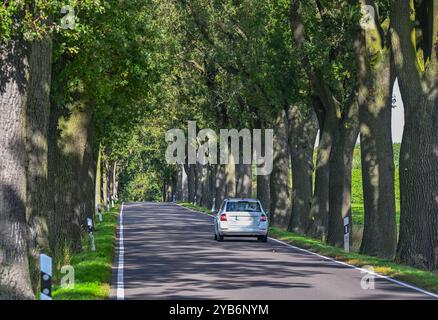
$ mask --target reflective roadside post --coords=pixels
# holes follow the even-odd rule
[[[103,218],[102,220],[102,208],[100,203],[98,204],[97,205],[97,209],[99,218],[99,222],[102,222]]]
[[[40,296],[40,300],[52,300],[52,258],[44,254],[40,254],[40,274],[41,278],[40,281],[41,287]]]
[[[94,233],[94,227],[92,218],[87,218],[87,223],[89,231],[89,233],[91,241],[91,251],[95,251],[96,249],[95,245],[95,241],[93,231]]]
[[[349,223],[349,218],[348,216],[344,218],[344,251],[348,253],[350,250],[350,240]]]

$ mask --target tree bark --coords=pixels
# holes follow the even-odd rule
[[[93,218],[95,210],[95,196],[94,192],[96,177],[96,173],[98,153],[98,149],[95,145],[94,134],[94,128],[91,114],[84,114],[84,125],[83,130],[86,135],[83,148],[82,161],[80,171],[80,180],[78,181],[80,193],[80,201],[82,206],[81,219],[82,223],[85,225],[87,218]],[[112,177],[113,189],[115,180],[114,171],[116,165],[115,160],[112,164]]]
[[[206,165],[201,167],[203,168],[202,173],[203,171],[202,185],[201,206],[205,207],[210,209],[212,207],[212,203],[213,197],[212,198],[213,191],[211,183],[211,177],[212,173],[210,165]]]
[[[101,196],[105,210],[108,200],[108,178],[109,170],[108,163],[105,156],[105,158],[102,158],[101,165],[101,188],[102,188],[101,192]]]
[[[183,164],[181,169],[182,171],[182,180],[181,185],[182,183],[182,189],[181,193],[182,201],[188,201],[189,197],[188,182],[188,177],[185,164],[184,166]]]
[[[6,44],[0,44],[0,152],[1,156],[0,171],[0,299],[34,299],[29,272],[26,214],[26,171],[25,167],[26,157],[25,146],[26,142],[25,117],[28,88],[28,74],[29,70],[28,57],[28,45],[23,39],[13,38]]]
[[[45,37],[40,41],[32,42],[29,60],[29,85],[26,112],[26,154],[27,158],[26,171],[27,188],[26,193],[26,213],[29,230],[29,237],[28,241],[29,251],[29,258],[33,260],[31,264],[32,268],[31,273],[33,289],[36,293],[40,276],[38,265],[39,252],[44,252],[50,254],[49,250],[47,216],[47,194],[48,172],[48,130],[50,110],[50,101],[52,41],[50,37]]]
[[[433,270],[438,269],[438,117],[438,59],[438,40],[435,35],[438,31],[438,1],[427,1],[420,4],[416,2],[392,0],[392,20],[394,29],[392,39],[392,44],[396,69],[405,109],[405,125],[400,154],[400,192],[401,202],[400,233],[396,256],[398,261],[417,267]],[[421,42],[419,37],[413,38],[413,33],[419,36],[429,34],[430,38],[424,37]],[[420,49],[423,55],[419,54]]]
[[[311,224],[307,230],[307,234],[325,241],[327,237],[328,227],[329,203],[329,181],[330,169],[329,164],[330,156],[334,141],[334,133],[332,132],[333,124],[335,120],[331,113],[325,110],[318,96],[313,99],[313,106],[318,120],[319,132],[319,141],[317,149],[317,154],[315,172],[314,191],[311,204],[310,215]]]
[[[265,211],[269,211],[270,209],[270,175],[258,175],[257,178],[257,199],[261,202],[262,206]]]
[[[114,175],[115,173],[116,163],[114,160],[110,161],[108,179],[108,188],[109,192],[108,192],[110,200],[111,199],[112,199],[114,195],[115,194],[113,194],[115,186],[114,188],[115,177]]]
[[[183,165],[177,165],[177,179],[175,197],[176,195],[176,201],[181,201],[183,198],[183,174],[184,170]]]
[[[216,178],[215,185],[216,189],[215,204],[215,209],[218,210],[222,204],[226,196],[226,166],[221,164],[217,164],[216,174]]]
[[[270,194],[271,204],[270,208],[271,224],[277,226],[287,228],[290,222],[291,213],[290,194],[290,161],[288,147],[288,132],[286,114],[283,109],[279,114],[275,124],[276,131],[274,135],[273,152],[273,169],[270,178]]]
[[[351,104],[342,108],[334,104],[335,99],[329,99],[333,102],[326,105],[326,109],[332,111],[335,122],[328,122],[334,125],[331,130],[334,134],[334,141],[330,156],[329,167],[329,215],[327,241],[331,246],[343,247],[344,243],[344,219],[348,217],[348,224],[350,239],[350,244],[352,239],[351,187],[352,175],[352,164],[354,151],[359,133],[359,105],[362,101],[357,93],[352,98]],[[360,74],[362,64],[361,64],[363,53],[363,40],[358,31],[354,39],[354,49],[356,60],[357,72]],[[340,108],[344,111],[339,113]]]
[[[357,104],[351,108],[351,122],[347,123],[342,123],[342,126],[335,136],[335,140],[330,157],[329,170],[329,215],[327,240],[330,245],[339,247],[343,247],[344,241],[344,218],[349,218],[350,236],[352,235],[351,228],[352,223],[351,214],[351,182],[353,154],[359,131],[359,126],[357,116],[358,111]]]
[[[95,181],[96,179],[95,188],[95,201],[96,207],[98,204],[102,205],[101,189],[102,187],[102,165],[101,167],[102,159],[102,151],[100,146],[99,148],[96,166]]]
[[[364,219],[364,229],[360,252],[364,254],[380,257],[386,259],[393,259],[395,254],[397,239],[397,231],[395,207],[394,168],[392,134],[391,130],[392,112],[392,92],[395,79],[393,69],[392,56],[388,37],[379,31],[379,17],[375,18],[375,27],[369,28],[363,32],[363,47],[358,58],[360,67],[358,71],[359,83],[359,94],[360,106],[359,110],[361,145],[361,154],[363,189],[365,214]],[[373,0],[369,4],[374,6]]]
[[[49,163],[49,181],[51,198],[49,211],[50,219],[49,231],[51,248],[55,255],[62,258],[66,249],[77,253],[81,247],[81,232],[86,223],[85,217],[90,206],[89,202],[84,198],[84,192],[91,194],[89,198],[93,198],[94,181],[91,177],[81,181],[90,165],[88,154],[91,152],[90,145],[91,109],[78,102],[73,108],[68,116],[62,116],[57,112],[51,113],[50,126]]]
[[[201,205],[202,198],[203,192],[204,180],[205,178],[204,167],[202,164],[198,163],[195,166],[195,178],[196,176],[195,185],[195,204],[197,205]]]
[[[194,203],[195,201],[195,194],[196,188],[195,183],[196,179],[195,174],[195,165],[190,165],[184,164],[187,175],[188,183],[188,200],[189,202]]]
[[[316,115],[313,109],[307,110],[302,110],[303,107],[296,105],[289,105],[287,112],[289,135],[289,150],[291,159],[292,179],[292,218],[288,230],[295,232],[305,234],[311,225],[312,221],[310,215],[313,191],[313,153],[318,127]]]
[[[215,197],[216,193],[216,175],[217,165],[210,165],[208,166],[209,174],[209,182],[208,180],[209,187],[209,191],[207,207],[212,209],[216,209]]]
[[[233,156],[230,151],[228,161],[228,163],[226,166],[226,197],[228,198],[232,198],[236,197],[236,167],[235,162]]]
[[[244,164],[240,163],[242,164],[236,165],[236,197],[243,198],[251,198],[252,196],[252,165],[250,164]]]
[[[261,202],[262,206],[265,211],[269,211],[270,209],[270,175],[257,175],[256,180],[257,178],[256,184],[257,182],[256,189],[257,199]],[[261,150],[262,154],[266,154],[265,147],[265,141],[264,136],[262,136],[261,141]],[[264,164],[261,165],[257,165],[256,170],[258,172],[263,169]],[[260,128],[263,128],[264,126],[260,120],[259,121],[258,123]]]

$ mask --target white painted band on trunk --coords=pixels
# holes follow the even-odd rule
[[[122,203],[120,214],[119,231],[119,250],[118,263],[117,284],[117,300],[124,300],[124,255],[123,222],[123,213],[124,203]]]

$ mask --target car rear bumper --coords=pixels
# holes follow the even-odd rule
[[[243,236],[241,237],[248,236],[266,236],[269,230],[265,229],[221,229],[220,231],[220,235],[223,236]]]

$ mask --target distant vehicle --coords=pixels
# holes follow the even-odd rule
[[[215,240],[219,241],[223,241],[225,236],[236,237],[257,237],[259,241],[266,242],[268,235],[269,220],[268,217],[269,213],[264,211],[259,200],[255,199],[225,199],[222,204],[215,217]]]

